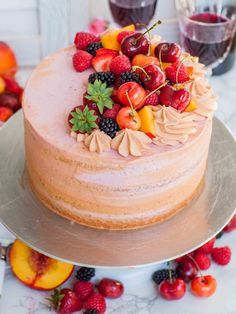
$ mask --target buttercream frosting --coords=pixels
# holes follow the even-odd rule
[[[111,149],[111,138],[106,134],[102,131],[98,130],[94,130],[93,132],[84,139],[84,143],[87,148],[88,148],[90,152],[95,152],[99,153],[103,152],[108,151]]]
[[[192,56],[188,53],[184,52],[183,54],[182,52],[181,58],[185,66],[193,67],[193,74],[192,72],[191,78],[194,79],[200,77],[204,77],[206,74],[206,69],[204,64],[200,63],[199,64],[199,59],[198,57],[194,57]]]

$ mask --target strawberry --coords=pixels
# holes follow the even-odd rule
[[[130,71],[131,69],[131,65],[130,61],[128,57],[124,55],[120,55],[116,57],[111,61],[110,67],[110,71],[117,75],[119,75],[123,73],[123,72]]]
[[[23,90],[23,88],[17,83],[15,79],[9,76],[4,76],[5,87],[6,91],[17,95],[18,96],[20,96],[22,94]]]
[[[113,102],[119,102],[118,93],[118,89],[116,88],[114,88],[112,94],[111,99],[112,97]]]
[[[196,252],[194,255],[194,259],[198,265],[201,270],[207,270],[211,265],[211,261],[208,255],[202,252]]]
[[[76,293],[70,289],[65,288],[60,291],[57,289],[54,290],[54,294],[48,299],[50,302],[53,308],[55,309],[57,313],[62,314],[68,314],[73,313],[82,309],[83,306],[81,301]]]
[[[216,238],[215,237],[213,238],[202,246],[195,251],[197,252],[202,252],[208,254],[210,254],[214,246]]]
[[[73,287],[73,291],[78,295],[81,301],[83,301],[87,300],[89,296],[93,293],[94,288],[94,284],[92,282],[86,281],[79,281],[75,283]]]
[[[147,94],[147,97],[145,101],[144,106],[146,105],[157,106],[159,103],[159,97],[157,93],[154,93],[149,96]]]
[[[84,304],[84,308],[85,310],[94,309],[98,311],[98,314],[104,314],[106,310],[106,302],[103,296],[99,293],[93,293]]]
[[[78,50],[73,56],[72,60],[73,64],[74,67],[77,72],[82,72],[87,69],[91,66],[92,55],[91,55],[87,52],[80,50]]]
[[[179,62],[175,62],[170,66],[165,69],[166,77],[173,83],[183,83],[189,80],[189,76],[188,76],[186,68],[183,64]],[[178,78],[177,75],[177,71],[178,73]]]
[[[115,120],[116,120],[116,117],[118,113],[122,107],[120,104],[114,104],[112,108],[113,109],[108,109],[104,112],[102,117],[105,118],[111,118]]]
[[[96,51],[96,56],[98,56],[103,55],[108,53],[109,54],[115,55],[114,56],[114,57],[119,55],[118,51],[111,49],[105,48],[101,48],[97,50]]]
[[[128,36],[129,36],[135,33],[135,31],[124,31],[120,32],[117,36],[117,40],[121,45],[121,43],[125,37],[126,38]]]
[[[236,229],[236,215],[234,215],[234,216],[230,221],[224,228],[223,231],[227,233],[232,231]]]
[[[85,32],[77,32],[74,39],[74,43],[77,49],[85,50],[88,46],[90,44],[95,42],[99,42],[99,38],[92,34]]]
[[[13,111],[10,108],[6,107],[0,107],[0,120],[1,122],[5,122],[13,115]]]
[[[114,56],[112,53],[108,53],[100,55],[94,57],[92,60],[92,65],[96,71],[97,72],[105,72],[110,70],[110,64]]]
[[[211,255],[213,260],[218,264],[223,266],[229,264],[229,263],[231,259],[231,254],[232,256],[231,250],[228,246],[224,246],[226,247],[214,248],[212,250]]]

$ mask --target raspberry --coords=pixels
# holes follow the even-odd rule
[[[93,268],[82,267],[77,271],[76,276],[76,278],[81,281],[87,281],[91,280],[91,278],[95,276],[95,269]]]
[[[73,65],[76,71],[78,72],[82,72],[87,69],[91,66],[92,55],[87,52],[80,50],[79,50],[73,55],[72,62],[73,60]]]
[[[189,79],[186,68],[185,67],[182,63],[178,62],[175,62],[170,66],[166,68],[166,71],[165,69],[167,79],[168,79],[173,83],[183,83],[189,80]],[[177,70],[178,72],[178,78],[177,75]]]
[[[214,248],[212,250],[211,255],[213,260],[218,264],[223,266],[229,264],[229,263],[231,259],[231,250],[228,246],[224,246],[226,247]]]
[[[114,120],[116,120],[116,117],[118,113],[122,107],[122,106],[118,104],[114,104],[112,108],[113,109],[107,109],[104,113],[102,117],[105,118],[110,118]]]
[[[230,221],[224,228],[223,231],[227,233],[232,231],[236,229],[236,215],[234,215],[234,216]]]
[[[73,291],[79,296],[80,300],[84,301],[88,299],[88,298],[93,292],[94,286],[92,282],[84,281],[79,281],[75,283],[73,287]]]
[[[200,252],[196,252],[194,255],[194,259],[198,265],[201,270],[205,270],[209,269],[211,265],[211,261],[207,254]]]
[[[91,295],[85,303],[84,305],[84,309],[87,310],[93,309],[97,310],[99,314],[104,314],[106,310],[106,302],[104,297],[99,293],[95,293]]]
[[[159,98],[157,93],[154,93],[152,94],[146,98],[144,105],[144,106],[147,105],[157,106],[159,103]]]
[[[117,36],[117,40],[121,45],[121,43],[123,40],[125,38],[135,33],[135,31],[124,31],[120,32]]]
[[[131,69],[131,65],[130,61],[128,57],[124,55],[119,55],[112,60],[110,64],[110,71],[117,75],[119,75],[126,71],[130,71]]]
[[[195,251],[197,252],[202,252],[208,254],[210,254],[214,246],[216,238],[215,237],[209,241],[202,246]]]
[[[78,32],[75,37],[74,39],[74,43],[77,49],[85,50],[90,44],[95,42],[99,42],[99,37],[98,39],[95,35],[85,32]]]

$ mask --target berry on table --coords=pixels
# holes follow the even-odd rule
[[[181,279],[180,278],[176,278],[171,280],[170,279],[162,281],[159,287],[159,291],[161,296],[167,300],[177,300],[182,298],[185,294],[186,290],[186,286],[185,282]]]
[[[72,60],[74,68],[77,72],[82,72],[89,68],[91,65],[92,55],[87,52],[82,50],[79,50],[73,55]]]
[[[126,71],[122,73],[118,78],[117,83],[118,81],[118,86],[119,86],[127,82],[135,82],[142,86],[143,88],[144,86],[144,84],[143,83],[137,74],[133,72],[129,71]]]
[[[216,236],[216,239],[219,239],[223,236],[224,232],[222,229]]]
[[[103,47],[101,43],[102,42],[96,42],[89,44],[87,48],[86,49],[87,52],[94,56],[96,55],[96,51],[101,48]]]
[[[177,276],[177,274],[175,270],[174,269],[168,270],[170,269],[160,269],[162,270],[158,270],[154,272],[152,276],[152,280],[157,284],[159,285],[162,281],[169,279],[170,275],[170,271],[171,273],[172,278],[176,278]]]
[[[117,56],[111,61],[110,66],[110,72],[111,70],[114,74],[119,75],[123,73],[123,72],[130,71],[131,69],[131,65],[130,61],[128,57],[124,55],[121,55]]]
[[[123,284],[119,281],[107,278],[105,278],[101,280],[98,285],[98,291],[105,297],[113,299],[121,297],[121,296],[124,292],[124,288]]]
[[[53,295],[48,300],[54,309],[55,309],[58,314],[64,314],[73,313],[78,311],[82,309],[83,305],[81,301],[76,293],[70,289],[65,288],[61,290],[55,289]]]
[[[117,132],[119,129],[119,127],[116,121],[111,118],[102,118],[99,123],[99,129],[104,132],[109,136],[112,138],[114,138],[115,137]]]
[[[201,270],[205,270],[209,269],[211,265],[211,261],[209,257],[206,253],[200,252],[196,252],[194,255],[194,259],[198,266]]]
[[[94,35],[90,33],[84,32],[77,32],[74,39],[74,43],[77,49],[85,50],[90,44],[95,42],[99,42],[99,38]]]
[[[94,288],[94,284],[92,282],[86,281],[77,281],[79,282],[75,282],[73,286],[73,291],[79,296],[80,300],[84,301],[88,299],[88,298],[93,292]]]
[[[199,297],[210,297],[216,290],[217,284],[216,280],[213,276],[209,275],[204,275],[206,276],[202,276],[194,278],[191,283],[191,290],[193,294]]]
[[[101,81],[102,83],[106,83],[107,87],[109,87],[114,86],[115,82],[115,74],[109,71],[105,72],[96,72],[89,75],[88,82],[90,83],[94,83],[96,79],[97,80]]]
[[[76,272],[76,278],[81,281],[90,281],[95,275],[95,270],[94,268],[82,267]]]
[[[234,215],[234,216],[230,221],[224,228],[223,231],[228,233],[229,232],[230,232],[236,229],[236,215]]]
[[[197,249],[196,251],[198,252],[202,252],[208,254],[210,254],[214,246],[216,238],[214,236],[213,238],[202,246]]]
[[[186,256],[186,258],[182,259],[179,264],[176,270],[179,277],[182,278],[185,282],[189,282],[194,278],[196,277],[198,273],[198,269],[197,269],[196,265],[193,260]]]
[[[99,314],[99,312],[95,309],[90,309],[88,310],[87,310],[83,313],[86,314]]]
[[[106,310],[106,302],[104,297],[99,293],[96,292],[92,294],[85,303],[84,305],[84,309],[87,310],[95,309],[100,314],[104,314]]]
[[[224,246],[226,247],[214,248],[212,249],[211,254],[213,260],[218,264],[223,266],[229,264],[229,261],[230,263],[232,253],[230,248],[228,246]]]

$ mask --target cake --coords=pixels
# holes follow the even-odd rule
[[[161,43],[159,37],[153,35],[150,40],[146,36],[134,31],[132,26],[125,29],[108,31],[99,38],[87,33],[78,32],[75,38],[75,45],[58,51],[42,61],[33,72],[26,86],[23,99],[23,106],[25,129],[26,166],[30,184],[35,195],[46,207],[65,218],[90,227],[109,229],[133,229],[164,221],[177,213],[199,194],[204,180],[212,129],[212,118],[216,105],[216,98],[205,76],[205,68],[197,59],[182,51],[178,44]],[[128,51],[130,40],[135,38],[135,44],[142,40],[142,51],[139,46],[135,54],[130,56]],[[153,72],[158,74],[152,78]]]

